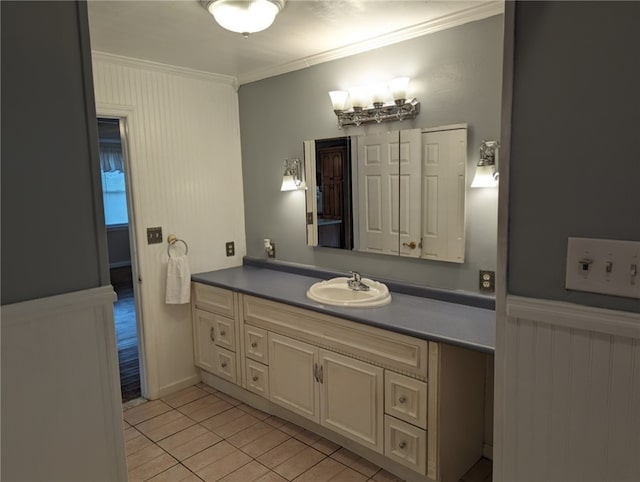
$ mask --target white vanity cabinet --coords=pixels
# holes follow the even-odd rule
[[[338,433],[374,451],[383,453],[383,369],[379,367],[274,333],[269,333],[269,351],[271,356],[269,368],[270,392],[270,400],[288,409]]]
[[[236,318],[237,310],[237,294],[229,290],[197,283],[192,283],[192,316],[194,340],[194,361],[195,365],[226,380],[234,383],[238,382],[239,352],[236,345],[238,326]]]
[[[193,311],[196,364],[214,377],[202,374],[205,381],[250,405],[293,421],[334,441],[409,481],[456,481],[483,456],[485,383],[485,355],[480,352],[410,336],[275,301],[194,283]],[[227,331],[234,326],[234,340],[219,336],[220,329]],[[227,362],[231,372],[223,372],[220,353],[229,355]],[[234,370],[228,363],[235,363],[235,379],[230,373]]]

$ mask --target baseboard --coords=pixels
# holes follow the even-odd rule
[[[158,393],[156,398],[162,398],[180,390],[196,384],[201,381],[201,377],[199,373],[193,375],[173,383],[164,386],[159,388]]]
[[[484,457],[490,460],[493,460],[493,447],[492,445],[484,444],[483,447],[483,457]]]

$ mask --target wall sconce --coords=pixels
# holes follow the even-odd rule
[[[272,24],[279,13],[285,6],[285,0],[255,0],[249,1],[227,0],[201,0],[202,4],[213,16],[219,25],[228,30],[242,34],[244,38],[248,38],[249,34],[264,30]]]
[[[407,99],[408,86],[410,81],[409,77],[399,77],[390,81],[388,85],[384,83],[367,86],[352,87],[345,91],[333,91],[329,92],[334,112],[338,119],[338,127],[349,126],[353,125],[358,126],[362,124],[375,122],[380,123],[384,121],[398,121],[415,118],[419,112],[420,104],[415,98]],[[351,101],[351,108],[346,110],[346,104],[349,97]]]
[[[499,148],[499,143],[496,141],[482,141],[480,148],[480,158],[476,168],[475,175],[470,187],[474,188],[493,187],[497,187],[499,174],[496,168],[496,161],[497,151]]]
[[[287,159],[284,161],[285,167],[281,189],[281,191],[292,191],[304,188],[302,168],[302,165],[299,159]]]

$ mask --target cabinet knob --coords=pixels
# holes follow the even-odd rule
[[[403,395],[401,396],[400,396],[398,400],[400,404],[404,404],[407,400],[405,396]]]
[[[225,336],[226,335],[226,331],[222,330],[221,329],[220,334],[221,336]]]
[[[252,378],[252,379],[254,382],[258,381],[259,377],[254,375]]]
[[[254,348],[258,347],[257,346],[257,341],[256,343],[255,341],[251,343],[251,347]]]
[[[408,444],[404,441],[403,441],[399,443],[399,447],[400,449],[404,449],[407,445]]]
[[[414,241],[408,242],[410,243],[404,242],[402,243],[403,247],[407,247],[411,249],[415,249],[417,245],[418,244]]]
[[[221,365],[222,368],[226,368],[227,366],[227,362],[222,362]]]

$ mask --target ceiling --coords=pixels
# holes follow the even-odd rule
[[[501,13],[503,9],[503,1],[459,0],[289,0],[271,27],[264,31],[252,34],[248,39],[220,27],[198,0],[88,0],[91,45],[93,51],[151,61],[233,77],[241,84],[295,70],[326,61],[350,55]]]

